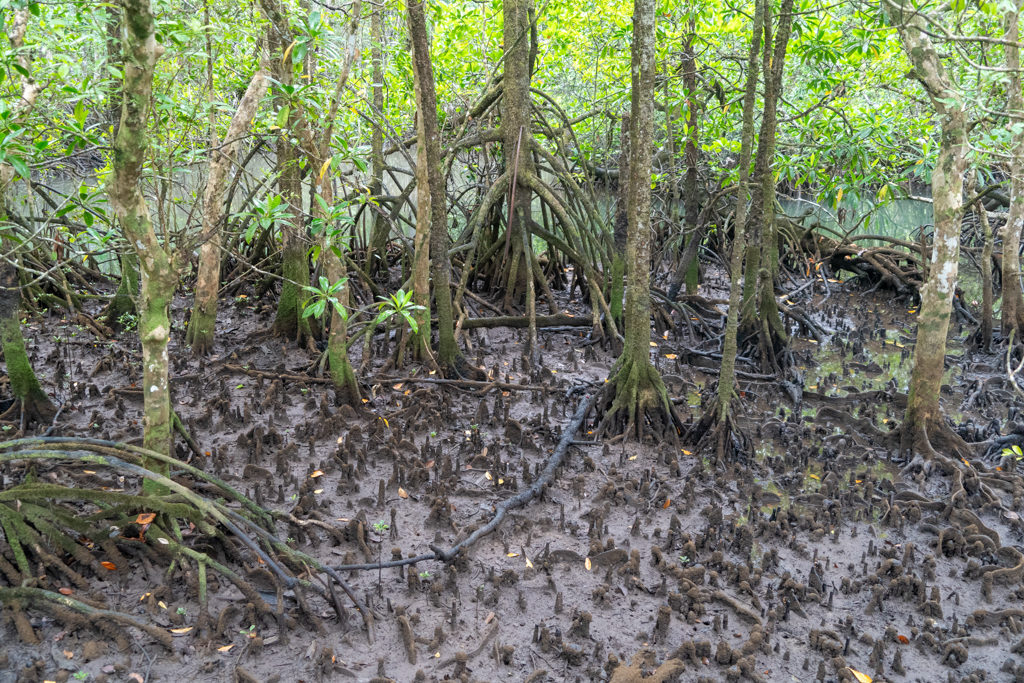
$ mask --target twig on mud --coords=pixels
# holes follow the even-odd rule
[[[482,393],[489,389],[498,388],[504,390],[537,391],[551,391],[550,387],[535,385],[526,385],[495,381],[487,381],[415,377],[410,376],[401,378],[375,378],[369,382],[372,384],[381,383],[397,384],[402,383],[425,383],[470,388],[480,388]]]
[[[226,364],[221,367],[226,370],[246,374],[251,376],[285,380],[297,382],[327,384],[332,383],[332,379],[299,374],[281,373],[254,369],[234,364]]]
[[[537,480],[527,489],[497,505],[494,514],[489,522],[475,531],[468,537],[447,551],[435,545],[428,546],[433,552],[402,559],[383,562],[335,566],[334,571],[349,571],[370,570],[405,566],[425,561],[440,560],[447,563],[453,560],[459,553],[496,529],[509,511],[522,507],[541,494],[545,487],[553,481],[555,473],[562,462],[569,448],[575,440],[574,436],[583,423],[594,402],[596,394],[592,394],[583,399],[576,412],[566,425],[555,449]]]

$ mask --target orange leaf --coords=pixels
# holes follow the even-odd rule
[[[324,475],[324,472],[320,470],[315,470],[314,472],[310,474],[310,478],[316,478],[320,477]]]
[[[114,563],[107,561],[103,561],[99,564],[106,569],[112,571],[116,571],[116,566]]]
[[[850,671],[859,683],[872,683],[872,678],[866,674],[858,671],[851,668]]]
[[[403,488],[399,487],[398,492],[399,497],[403,499],[408,499],[409,495]]]
[[[156,513],[139,513],[136,519],[135,523],[139,525],[147,525],[153,522],[156,517]]]
[[[902,634],[897,636],[897,640],[902,644],[909,644],[909,638]]]
[[[189,633],[194,628],[189,626],[185,627],[170,629],[170,633],[177,635],[181,635]]]
[[[73,594],[73,589],[66,587],[62,587],[58,589],[58,592],[62,594],[62,595],[69,596]]]
[[[666,509],[671,505],[671,499],[667,498],[663,504],[661,508]]]

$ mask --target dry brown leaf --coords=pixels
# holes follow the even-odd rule
[[[146,525],[150,524],[154,521],[156,517],[156,513],[139,513],[136,518],[135,523],[139,525]]]
[[[320,470],[315,470],[314,472],[310,474],[310,478],[316,478],[320,477],[324,475],[324,472]]]
[[[62,594],[63,595],[68,596],[72,595],[74,591],[71,588],[67,587],[62,587],[58,589],[58,592]]]
[[[219,647],[218,650],[220,652],[227,652],[231,650],[235,645],[233,644],[229,644]]]
[[[188,633],[193,629],[192,625],[187,627],[185,627],[170,629],[170,633],[177,635],[183,635]]]
[[[850,668],[850,671],[859,683],[872,683],[873,679],[868,675],[854,669]]]

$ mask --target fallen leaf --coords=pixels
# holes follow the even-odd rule
[[[863,673],[851,668],[850,671],[859,683],[872,683],[873,679],[869,676]]]
[[[139,525],[146,525],[150,524],[154,521],[156,517],[156,513],[140,513],[136,518],[135,523]]]
[[[901,634],[897,636],[897,640],[902,644],[909,644],[909,638],[906,636]]]
[[[408,499],[409,495],[403,488],[399,487],[398,489],[398,493],[399,497],[403,499]]]
[[[665,501],[662,505],[662,509],[666,509],[670,507],[671,503],[671,499],[667,497]]]
[[[485,620],[485,625],[490,623],[494,618],[496,614],[492,611],[486,615]]]
[[[813,473],[811,473],[810,472],[809,477],[816,480],[820,480],[820,476],[817,475]]]
[[[218,648],[219,653],[220,652],[227,652],[231,650],[235,645],[233,644],[229,644]]]
[[[688,450],[684,449],[681,449],[681,452],[685,455],[692,455],[692,452]]]
[[[488,471],[484,475],[487,480],[493,480],[493,478],[492,474]]]
[[[146,683],[144,678],[140,673],[134,672],[129,674],[128,678],[137,683]]]
[[[83,470],[83,473],[93,475],[91,474],[96,474],[96,472],[92,470]]]
[[[161,600],[161,601],[158,602],[158,606],[162,609],[166,610],[167,608],[167,606],[165,602]]]
[[[320,470],[315,470],[314,472],[310,474],[310,478],[316,478],[320,477],[324,475],[324,472]]]
[[[424,469],[428,469],[432,468],[435,463],[435,460],[430,460],[424,465]]]
[[[189,626],[185,627],[170,629],[170,633],[177,635],[183,635],[189,633],[194,627]]]
[[[65,657],[70,660],[74,658],[74,652],[69,650],[63,650],[62,652]]]
[[[585,567],[588,572],[592,569],[592,564],[591,560],[588,556],[585,560]]]
[[[401,390],[404,385],[402,384],[404,383],[398,383],[392,386],[392,388],[397,391]]]
[[[114,563],[107,561],[103,561],[99,564],[106,569],[112,571],[116,571],[116,566]]]
[[[507,557],[514,558],[512,557],[517,557],[521,554],[514,552],[509,552],[508,554],[507,552]]]
[[[677,358],[677,354],[669,353],[664,355],[665,358],[670,360],[674,360]]]
[[[633,455],[628,458],[628,460],[633,461],[635,461],[638,457],[637,455]]]
[[[651,347],[656,347],[659,345],[655,342],[651,341],[650,344]]]
[[[534,566],[532,562],[531,562],[529,558],[525,558],[525,563],[527,568],[533,568]]]
[[[324,491],[325,490],[321,488],[319,489],[315,489],[313,492],[318,495],[323,493]]]

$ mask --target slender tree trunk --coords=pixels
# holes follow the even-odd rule
[[[20,327],[20,290],[15,262],[15,247],[0,236],[0,249],[4,253],[0,259],[0,342],[13,396],[18,401],[27,421],[32,422],[50,421],[55,413],[55,407],[40,386],[27,355]],[[23,119],[34,106],[39,88],[30,75],[31,62],[23,50],[17,59],[22,71],[20,98],[14,108],[17,120]],[[22,49],[30,15],[28,8],[16,10],[7,37],[12,50],[18,51]],[[6,222],[6,191],[13,179],[14,169],[9,163],[1,163],[0,168],[0,222]]]
[[[407,4],[413,52],[413,64],[416,84],[418,119],[418,146],[426,152],[417,158],[425,163],[425,172],[417,171],[417,177],[426,180],[426,184],[418,184],[418,193],[430,195],[429,209],[430,231],[431,271],[438,322],[439,341],[437,361],[444,373],[458,373],[458,350],[454,335],[454,324],[450,282],[449,239],[447,219],[445,179],[443,175],[437,117],[435,84],[430,55],[430,42],[427,33],[424,0],[408,0]]]
[[[504,267],[500,278],[505,288],[504,307],[509,311],[526,294],[526,277],[532,276],[532,270],[523,249],[524,240],[523,231],[529,231],[532,218],[532,191],[522,180],[524,176],[536,174],[533,160],[530,98],[531,70],[531,17],[533,10],[533,0],[503,0],[503,36],[505,49],[501,119],[503,154],[507,169],[512,170],[516,181],[510,192],[507,232],[502,250]]]
[[[763,113],[754,166],[754,188],[748,225],[751,231],[748,236],[746,274],[740,336],[747,339],[756,338],[763,366],[767,369],[779,370],[785,365],[779,358],[787,343],[787,334],[780,317],[775,296],[775,281],[778,270],[778,238],[775,226],[775,178],[773,168],[777,127],[777,108],[782,89],[785,59],[793,21],[793,0],[783,0],[780,9],[778,29],[772,44],[770,10],[766,6],[764,24],[766,50],[763,54],[763,71],[765,75],[765,91]]]
[[[282,248],[282,287],[273,327],[276,334],[295,340],[300,344],[312,344],[312,332],[309,319],[302,316],[308,296],[303,287],[308,286],[310,277],[307,234],[302,216],[301,171],[298,164],[300,153],[292,138],[299,121],[297,109],[287,96],[286,90],[294,85],[294,70],[290,59],[284,59],[285,50],[295,41],[285,12],[277,0],[260,0],[261,6],[268,19],[268,45],[275,79],[278,83],[276,103],[277,108],[289,107],[288,121],[276,144],[276,171],[278,175],[278,188],[283,201],[291,210],[291,216],[280,224]]]
[[[686,168],[683,186],[684,222],[684,235],[686,235],[686,245],[667,292],[670,299],[674,299],[685,281],[688,294],[696,293],[699,283],[699,272],[697,253],[705,233],[698,225],[700,209],[700,199],[698,191],[699,137],[699,103],[697,97],[697,79],[696,58],[693,42],[696,36],[695,21],[691,18],[689,31],[683,45],[682,60],[683,83],[686,94],[687,112],[687,132],[684,153],[684,161]]]
[[[1020,259],[1019,255],[1022,231],[1024,227],[1024,131],[1018,126],[1013,136],[1013,149],[1010,167],[1011,185],[1009,214],[1003,230],[1001,335],[1006,339],[1013,330],[1019,339],[1024,331],[1024,299],[1020,279]],[[1015,10],[1007,15],[1004,51],[1009,77],[1007,104],[1008,115],[1019,117],[1014,121],[1018,122],[1024,114],[1024,99],[1019,51],[1019,21],[1024,2],[1017,0]]]
[[[429,184],[429,166],[427,156],[427,147],[422,140],[418,138],[416,154],[416,199],[417,203],[412,272],[413,303],[421,307],[415,314],[418,330],[412,335],[413,355],[418,358],[424,359],[429,356],[431,329],[430,300],[430,255],[432,222],[431,217],[433,198]],[[422,100],[419,80],[414,78],[414,89],[417,102]],[[422,125],[423,111],[417,107],[416,116],[416,125],[418,133]]]
[[[205,355],[212,347],[216,323],[218,294],[220,285],[221,249],[220,225],[223,213],[224,191],[226,187],[227,173],[236,155],[238,141],[254,117],[259,104],[267,90],[267,71],[261,67],[251,80],[234,113],[223,146],[211,148],[211,158],[204,198],[204,208],[201,238],[204,240],[200,249],[199,265],[194,304],[188,330],[187,340],[195,355]],[[211,138],[215,138],[215,133],[211,132]]]
[[[922,289],[913,367],[903,428],[903,450],[910,448],[927,457],[934,454],[929,443],[929,431],[944,428],[939,400],[945,357],[947,337],[959,263],[960,229],[963,207],[963,177],[966,164],[967,138],[966,119],[962,94],[947,74],[940,57],[926,31],[930,30],[921,16],[897,2],[887,2],[885,8],[900,37],[914,70],[914,75],[924,88],[932,103],[941,127],[939,152],[931,177],[934,218],[934,238],[927,279]]]
[[[980,264],[982,283],[982,318],[975,343],[987,352],[991,347],[993,331],[993,304],[992,257],[994,249],[994,234],[982,200],[978,200],[973,206],[974,212],[982,229],[984,239]],[[977,173],[973,168],[969,171],[966,192],[967,196],[973,196],[976,190],[977,182]]]
[[[761,41],[767,0],[757,0],[749,53],[743,106],[739,168],[739,186],[735,217],[734,234],[730,264],[730,292],[723,348],[723,355],[717,391],[717,419],[723,423],[730,417],[730,408],[735,395],[735,363],[738,345],[738,325],[744,278],[754,278],[756,274],[743,271],[743,259],[745,247],[745,235],[754,126],[754,110],[756,102],[758,74],[758,57],[761,50]]]
[[[138,325],[143,351],[144,447],[170,456],[172,450],[172,433],[167,346],[170,332],[169,305],[179,280],[172,256],[161,244],[155,232],[140,181],[148,147],[147,127],[155,66],[164,49],[155,40],[155,24],[149,0],[122,0],[124,15],[130,19],[125,23],[124,76],[123,104],[119,128],[114,142],[112,172],[107,188],[112,208],[126,239],[136,249],[141,271],[141,288]],[[166,473],[166,465],[152,461],[148,467]]]
[[[384,78],[383,61],[384,57],[382,19],[383,7],[374,7],[371,16],[371,58],[373,82],[371,86],[374,122],[371,134],[371,195],[380,195],[383,189],[384,161],[384,134],[382,122],[384,118]],[[375,279],[381,267],[387,265],[387,244],[390,224],[379,212],[375,212],[372,224],[367,256],[366,270],[369,276]]]
[[[660,374],[650,362],[650,289],[651,191],[650,184],[653,135],[656,0],[634,0],[631,76],[632,81],[628,211],[628,230],[626,248],[626,262],[628,283],[625,306],[625,345],[606,386],[602,408],[606,412],[598,431],[604,433],[634,434],[639,438],[648,427],[658,437],[675,436],[678,425]]]

